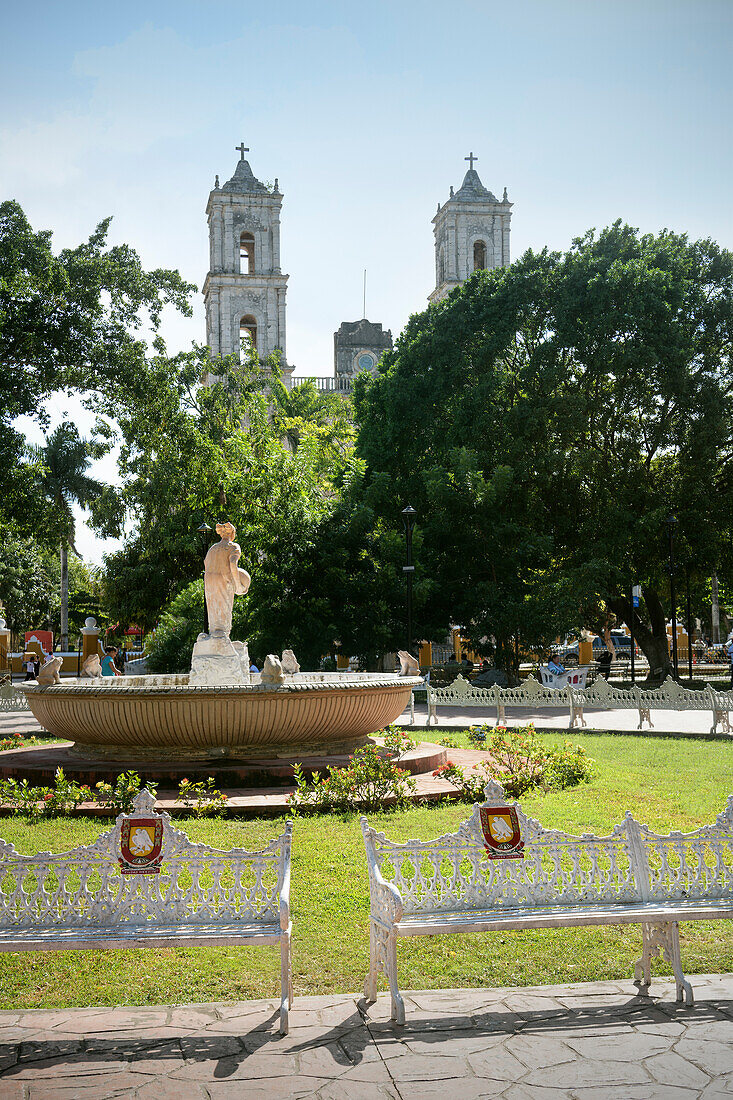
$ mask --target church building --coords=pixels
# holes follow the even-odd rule
[[[279,350],[284,383],[289,387],[304,381],[304,377],[293,378],[293,368],[286,361],[286,296],[288,277],[280,267],[280,215],[283,197],[276,178],[272,188],[256,179],[244,154],[249,151],[242,143],[237,148],[241,155],[233,175],[222,187],[217,176],[207,204],[211,266],[203,287],[207,341],[213,356],[241,355],[246,346],[253,348],[262,359]],[[434,219],[436,285],[428,300],[437,303],[476,271],[510,265],[510,228],[512,204],[508,201],[506,187],[501,200],[484,187],[474,166],[475,156],[465,157],[470,166],[457,193],[451,185],[449,199],[438,209]],[[375,371],[384,351],[392,347],[392,333],[364,318],[354,322],[343,322],[334,334],[334,374],[312,379],[320,390],[350,393],[354,377],[363,370]]]
[[[478,159],[472,153],[466,158],[470,166],[459,189],[455,194],[451,185],[449,198],[441,208],[440,202],[433,220],[435,243],[436,287],[429,296],[430,303],[439,301],[467,279],[476,270],[510,266],[510,225],[512,204],[508,201],[506,187],[500,202],[490,190],[484,187],[472,163]]]
[[[207,204],[210,250],[210,269],[203,287],[206,315],[207,341],[213,356],[240,355],[245,343],[255,349],[260,358],[265,358],[276,350],[280,351],[284,380],[287,384],[292,371],[286,360],[286,296],[288,276],[282,273],[280,265],[280,213],[283,198],[276,179],[273,188],[269,188],[255,177],[244,155],[249,150],[239,145],[240,158],[232,178],[220,188],[218,175]]]

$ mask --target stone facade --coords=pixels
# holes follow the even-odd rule
[[[213,356],[240,354],[240,332],[246,332],[261,359],[277,350],[281,351],[286,381],[289,373],[286,363],[286,293],[288,276],[283,274],[280,267],[280,215],[283,196],[276,183],[272,190],[254,176],[242,149],[241,158],[231,179],[220,188],[218,181],[210,193],[207,205],[210,247],[210,268],[203,289],[206,313],[207,341]]]
[[[510,227],[512,203],[508,202],[506,188],[501,201],[483,185],[473,166],[474,156],[470,156],[471,166],[466,174],[460,189],[454,194],[452,186],[448,200],[442,207],[438,203],[438,210],[433,220],[435,241],[436,287],[429,297],[429,302],[437,302],[466,280],[475,269],[509,266],[510,260]]]
[[[362,370],[374,371],[385,350],[391,349],[393,344],[391,331],[383,331],[381,323],[372,323],[365,318],[354,322],[343,322],[334,334],[334,360],[336,379],[352,378]]]

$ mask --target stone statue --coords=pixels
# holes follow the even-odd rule
[[[234,540],[236,533],[234,526],[226,521],[216,525],[216,531],[221,540],[209,549],[205,558],[204,588],[209,622],[209,634],[200,634],[194,646],[189,684],[193,686],[239,686],[251,683],[249,654],[245,643],[230,640],[234,596],[247,594],[250,584],[250,574],[238,567],[241,549]]]
[[[43,666],[39,672],[36,680],[39,686],[50,686],[62,682],[58,671],[62,668],[63,660],[60,656],[48,660]]]
[[[101,677],[102,671],[100,658],[98,654],[92,654],[82,663],[81,676],[87,678],[96,678]]]
[[[300,672],[300,666],[292,649],[285,649],[282,654],[281,663],[282,668],[286,675],[293,675]]]
[[[210,637],[229,637],[231,631],[234,596],[247,594],[251,580],[250,575],[244,570],[237,567],[241,554],[241,549],[234,539],[237,533],[234,527],[229,521],[216,524],[216,531],[221,537],[219,542],[210,547],[205,558],[205,596],[208,613]]]
[[[400,676],[416,676],[420,675],[420,669],[418,660],[407,651],[403,650],[397,652],[400,662]]]
[[[285,674],[278,656],[271,654],[266,656],[262,673],[261,674],[261,684],[283,684],[285,680]]]

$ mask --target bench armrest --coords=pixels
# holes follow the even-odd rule
[[[387,881],[382,874],[371,837],[371,830],[365,817],[361,821],[365,844],[370,881],[371,915],[388,923],[395,923],[402,919],[403,911],[403,900],[399,890],[395,885]]]
[[[282,838],[282,882],[279,894],[279,914],[281,931],[287,931],[290,925],[290,891],[291,869],[291,854],[292,822],[287,820],[285,833]]]

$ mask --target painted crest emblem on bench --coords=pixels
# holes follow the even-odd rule
[[[163,835],[163,824],[160,817],[129,817],[124,820],[121,827],[120,840],[121,856],[119,860],[122,874],[156,874],[160,872],[160,859]]]
[[[486,850],[489,857],[497,859],[506,858],[524,859],[524,844],[521,837],[521,829],[515,806],[480,806],[480,819]]]

